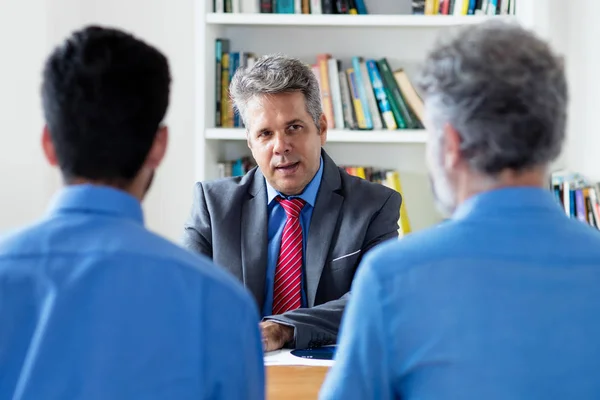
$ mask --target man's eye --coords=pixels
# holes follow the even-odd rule
[[[264,138],[262,137],[267,137],[271,135],[271,132],[269,131],[264,131],[259,134],[259,137]]]
[[[302,129],[302,126],[300,125],[292,125],[288,128],[292,131],[294,131]]]

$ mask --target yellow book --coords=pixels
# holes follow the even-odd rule
[[[359,177],[363,179],[366,179],[366,176],[364,167],[356,167],[355,172],[355,176]]]
[[[399,231],[401,237],[411,232],[411,227],[409,219],[405,201],[406,201],[405,196],[402,190],[399,174],[397,171],[388,171],[386,174],[386,185],[400,193],[402,197],[402,202],[400,210]]]
[[[229,72],[229,53],[223,53],[222,58],[221,93],[221,127],[233,127],[233,121],[232,116],[233,112],[230,113],[230,108],[232,112],[232,106],[231,101],[229,95],[229,85],[230,81]]]

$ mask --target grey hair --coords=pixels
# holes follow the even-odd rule
[[[322,109],[319,85],[317,79],[310,66],[298,59],[279,54],[262,56],[252,67],[244,69],[238,69],[231,81],[229,89],[231,99],[243,122],[247,127],[246,110],[248,102],[256,96],[293,92],[302,92],[305,98],[307,110],[318,129],[319,121],[322,114]]]
[[[562,58],[554,54],[548,44],[529,31],[514,23],[490,21],[481,24],[461,28],[440,38],[428,55],[416,84],[423,95],[429,122],[434,131],[439,133],[445,124],[450,124],[460,135],[462,153],[472,169],[492,177],[506,169],[521,171],[538,166],[544,166],[560,155],[565,136],[567,113],[568,91]]]

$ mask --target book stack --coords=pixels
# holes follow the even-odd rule
[[[323,111],[327,118],[329,129],[369,130],[388,130],[423,129],[423,101],[403,68],[393,70],[385,57],[377,59],[365,59],[359,56],[352,57],[347,66],[330,54],[317,54],[315,63],[309,64],[318,82],[320,89]],[[215,123],[217,127],[232,128],[243,127],[243,122],[234,111],[229,96],[229,86],[231,79],[239,68],[249,68],[253,66],[257,58],[255,54],[243,51],[230,51],[230,41],[219,37],[216,41],[215,114]]]
[[[516,0],[412,0],[412,8],[413,14],[438,15],[453,15],[457,16],[466,15],[514,15],[516,7]]]
[[[557,171],[551,174],[550,183],[550,188],[553,192],[557,200],[564,209],[566,215],[570,217],[575,218],[595,228],[600,229],[600,205],[598,196],[600,193],[600,183],[592,183],[580,174],[567,171]]]
[[[368,14],[364,0],[214,0],[214,12],[219,13],[265,13],[288,14],[310,14],[314,15],[327,14]]]
[[[256,162],[251,156],[246,156],[233,160],[222,161],[218,163],[217,162],[218,172],[217,178],[221,178],[243,176],[249,171],[256,166]]]

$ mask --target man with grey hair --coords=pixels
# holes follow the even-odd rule
[[[562,62],[540,38],[515,24],[493,21],[460,29],[454,34],[442,37],[427,58],[419,80],[429,121],[428,163],[439,207],[451,215],[450,219],[437,227],[411,235],[396,243],[384,244],[363,259],[352,288],[352,296],[342,323],[336,362],[321,390],[321,399],[550,399],[596,399],[600,391],[600,295],[600,232],[579,221],[568,218],[549,190],[545,189],[549,164],[559,155],[565,135],[567,104],[567,85]]]
[[[215,263],[230,271],[253,294],[264,319],[261,323],[264,348],[268,351],[286,347],[304,348],[336,343],[339,325],[358,263],[366,252],[383,241],[397,237],[401,198],[398,192],[350,175],[336,165],[322,148],[327,139],[327,121],[322,109],[318,83],[310,67],[299,60],[280,55],[260,58],[253,67],[236,73],[230,85],[231,96],[246,126],[248,146],[258,166],[244,176],[196,184],[191,215],[185,226],[184,245],[188,248],[211,257]]]

